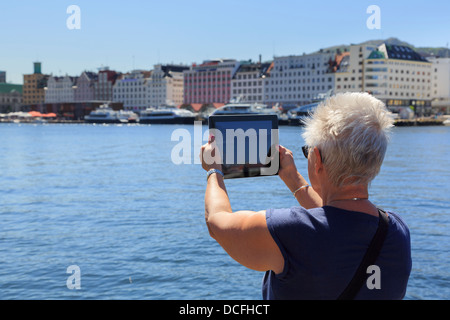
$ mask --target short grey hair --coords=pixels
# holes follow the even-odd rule
[[[320,150],[324,166],[329,174],[330,182],[337,187],[349,185],[369,184],[378,175],[385,156],[389,140],[390,131],[393,126],[393,116],[387,109],[384,103],[367,93],[342,93],[334,96],[321,103],[316,109],[314,113],[304,121],[305,128],[302,136],[309,147],[316,147]]]

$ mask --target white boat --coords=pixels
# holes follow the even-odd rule
[[[444,121],[443,124],[446,126],[450,126],[450,119],[448,119]]]
[[[105,104],[100,106],[100,107],[93,111],[87,116],[85,116],[85,121],[89,123],[121,123],[118,118],[117,115],[117,111],[115,111],[107,104]]]
[[[283,124],[287,123],[286,115],[281,113],[278,105],[271,107],[265,104],[259,103],[253,103],[241,102],[240,97],[223,106],[217,109],[210,114],[215,116],[222,115],[276,115],[279,120],[279,124]]]
[[[292,109],[287,112],[288,117],[289,125],[293,125],[295,126],[299,125],[303,125],[303,120],[311,115],[316,109],[319,105],[321,103],[332,96],[333,96],[334,92],[332,89],[325,93],[321,93],[314,97],[310,104],[305,105]]]
[[[121,124],[122,123],[137,123],[139,122],[139,118],[137,114],[131,111],[127,110],[121,110],[117,112],[117,116]]]
[[[131,111],[126,111],[122,110],[118,111],[113,110],[108,104],[104,104],[95,110],[91,112],[88,116],[85,117],[85,121],[88,123],[107,124],[134,123],[138,121],[137,115]]]
[[[319,104],[319,102],[318,102],[306,105],[291,110],[287,112],[288,117],[289,125],[295,125],[293,126],[301,125],[303,124],[303,120],[307,117],[309,117],[315,110]]]
[[[38,124],[44,124],[48,123],[48,121],[40,117],[36,118],[33,120],[33,123]]]
[[[254,114],[274,114],[278,115],[280,114],[279,110],[268,106],[264,104],[256,103],[249,103],[231,102],[222,107],[221,107],[214,111],[211,115],[231,115]]]
[[[164,106],[159,108],[148,108],[140,113],[139,120],[140,124],[193,124],[196,120],[196,116],[192,111],[180,109],[174,106]]]

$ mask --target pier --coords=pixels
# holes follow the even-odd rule
[[[419,119],[415,119],[407,120],[401,119],[395,120],[394,125],[398,127],[409,126],[440,126],[444,125],[444,120],[440,119],[422,118],[417,118]]]
[[[394,126],[399,127],[424,126],[444,126],[443,120],[435,119],[416,119],[414,120],[397,120],[394,122]],[[25,119],[19,120],[1,119],[0,123],[14,123],[37,124],[41,123],[52,124],[81,124],[88,123],[83,120],[57,120],[59,119],[51,120],[40,121],[37,119]],[[298,124],[291,124],[284,121],[280,121],[280,126],[287,126],[285,125],[296,126],[294,125],[301,126]],[[196,119],[204,124],[208,123],[207,119],[203,118]]]

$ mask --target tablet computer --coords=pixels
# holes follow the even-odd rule
[[[221,162],[225,179],[241,178],[278,175],[279,167],[279,156],[278,147],[279,143],[278,126],[278,119],[277,115],[218,115],[209,117],[209,135],[215,137],[215,151],[219,153],[215,158],[216,162]]]

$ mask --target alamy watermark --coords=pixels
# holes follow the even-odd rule
[[[66,282],[66,285],[69,290],[80,290],[81,288],[81,270],[79,266],[75,265],[72,265],[67,268],[66,273],[71,274],[68,278]]]
[[[66,25],[69,30],[80,30],[81,28],[81,10],[79,6],[75,5],[71,5],[67,7],[66,13],[70,15],[67,19],[66,21]]]
[[[367,8],[366,12],[367,14],[371,14],[368,18],[366,22],[366,24],[367,28],[371,30],[376,29],[381,29],[381,10],[379,6],[375,5],[371,5]]]
[[[171,141],[178,142],[172,149],[171,156],[172,163],[177,165],[186,164],[202,164],[202,159],[196,156],[192,162],[192,145],[195,150],[200,151],[203,143],[209,141],[211,136],[215,136],[211,151],[203,153],[202,158],[207,165],[218,164],[224,164],[243,165],[248,164],[252,165],[261,164],[269,167],[261,168],[261,175],[271,175],[278,172],[279,166],[278,150],[273,150],[277,147],[279,134],[277,129],[268,130],[263,128],[258,130],[251,128],[245,130],[241,128],[231,129],[226,129],[224,133],[218,129],[213,129],[203,132],[203,126],[201,122],[195,122],[194,127],[194,138],[188,129],[181,128],[174,130],[171,137]]]
[[[366,285],[369,290],[371,290],[375,289],[380,290],[381,288],[381,270],[379,266],[375,265],[372,265],[367,268],[366,273],[371,275],[367,278],[366,283]]]
[[[67,268],[66,273],[71,275],[66,279],[66,285],[69,290],[81,290],[81,268],[77,265],[72,265]],[[381,270],[379,266],[375,265],[372,265],[367,268],[366,273],[369,275],[366,281],[366,285],[369,290],[375,290],[373,289],[380,290],[381,288]],[[131,276],[128,282],[132,283]]]

